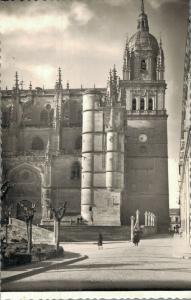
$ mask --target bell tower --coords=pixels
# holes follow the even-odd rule
[[[126,42],[123,60],[123,78],[120,82],[123,97],[126,108],[127,118],[127,127],[125,147],[125,191],[122,206],[122,210],[121,218],[122,224],[129,224],[131,215],[134,215],[136,210],[139,209],[143,217],[145,211],[152,211],[156,216],[160,227],[168,227],[169,218],[168,172],[167,130],[167,115],[165,107],[165,97],[166,83],[164,79],[164,55],[162,47],[162,41],[158,42],[156,38],[150,33],[148,18],[144,6],[143,0],[141,2],[141,10],[138,19],[137,32]]]

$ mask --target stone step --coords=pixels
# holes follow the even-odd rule
[[[130,227],[128,226],[90,226],[80,225],[76,226],[72,225],[74,226],[61,226],[60,234],[60,238],[61,242],[70,242],[91,241],[97,241],[99,232],[103,235],[103,240],[106,241],[130,240]],[[53,231],[53,226],[44,226],[42,227]]]

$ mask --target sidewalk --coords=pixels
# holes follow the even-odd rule
[[[190,259],[191,259],[191,249],[188,245],[183,237],[178,234],[174,234],[173,239],[173,257],[179,258]]]
[[[14,280],[18,280],[29,276],[35,275],[48,270],[52,268],[53,267],[55,268],[61,265],[63,266],[87,259],[89,257],[86,255],[79,255],[78,253],[66,252],[65,253],[64,257],[50,259],[42,261],[15,267],[9,268],[1,271],[1,283],[6,283]]]

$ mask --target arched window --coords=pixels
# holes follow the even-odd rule
[[[32,141],[32,145],[31,146],[32,150],[44,150],[44,145],[43,140],[39,137],[34,137]]]
[[[141,61],[141,70],[145,71],[146,69],[146,63],[144,59],[142,60]]]
[[[144,98],[141,98],[140,103],[140,110],[144,110],[145,108],[145,102]]]
[[[80,150],[82,147],[82,137],[80,136],[78,136],[75,143],[75,148],[76,150]]]
[[[47,110],[51,110],[51,105],[49,104],[47,104],[46,107]]]
[[[80,178],[81,168],[79,162],[74,162],[71,169],[71,179],[79,179]]]
[[[148,106],[148,110],[152,111],[153,109],[153,99],[151,97],[149,100]]]
[[[43,124],[47,124],[48,122],[48,111],[46,110],[42,110],[40,116],[40,120]]]
[[[135,97],[132,101],[132,110],[136,110],[136,100]]]

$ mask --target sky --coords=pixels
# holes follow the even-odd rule
[[[38,86],[48,88],[53,88],[57,79],[57,72],[58,66],[62,68],[64,87],[68,80],[71,88],[82,87],[105,87],[109,70],[115,64],[120,77],[122,73],[123,54],[126,37],[131,37],[137,30],[137,20],[140,10],[140,0],[63,0],[53,1],[49,0],[27,1],[14,0],[16,1],[0,1],[0,24],[2,56],[2,88],[14,86],[14,75],[17,70],[20,80],[24,80],[24,88],[28,88],[30,80],[33,88]],[[166,100],[166,106],[168,114],[169,170],[170,207],[177,207],[178,197],[178,163],[180,131],[184,59],[187,26],[188,0],[145,0],[145,10],[148,16],[150,31],[157,39],[162,38],[165,57],[165,78],[167,83]]]

